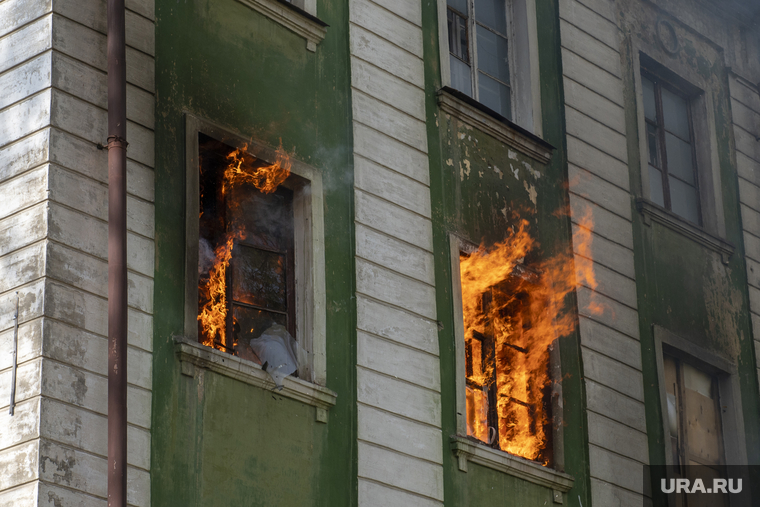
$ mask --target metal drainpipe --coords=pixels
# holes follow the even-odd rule
[[[108,93],[108,136],[109,208],[108,269],[109,273],[108,300],[108,507],[127,507],[127,310],[126,207],[126,110],[125,11],[124,0],[108,0],[107,23]]]

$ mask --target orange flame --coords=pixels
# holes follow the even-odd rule
[[[197,319],[200,324],[201,344],[223,350],[231,351],[226,337],[228,308],[227,293],[227,272],[236,240],[245,239],[245,230],[239,226],[235,232],[227,234],[223,243],[216,247],[214,253],[215,259],[207,280],[203,276],[199,281],[199,311]],[[240,149],[235,149],[225,157],[230,161],[224,172],[222,190],[225,194],[235,186],[250,184],[263,193],[272,193],[290,176],[291,160],[281,146],[276,150],[277,158],[274,164],[263,166],[255,166],[256,159],[246,152],[247,145]],[[235,209],[235,203],[229,203],[231,207]],[[233,220],[228,225],[229,229],[232,224]],[[200,216],[204,215],[201,209]]]
[[[593,227],[592,216],[588,213],[582,218],[583,234],[575,234],[576,250],[586,256],[578,263],[578,257],[562,254],[537,264],[529,271],[522,264],[524,259],[537,245],[528,232],[528,222],[524,220],[505,240],[487,248],[482,245],[474,254],[460,256],[460,269],[467,364],[467,431],[469,435],[490,444],[498,431],[498,447],[509,453],[548,464],[550,457],[547,447],[550,436],[547,390],[552,380],[549,373],[549,348],[557,338],[570,334],[575,328],[575,316],[566,310],[566,297],[582,282],[593,289],[596,285],[590,255],[591,233]],[[495,401],[498,428],[491,428],[488,419],[488,406]],[[489,391],[493,391],[489,402]]]
[[[256,167],[254,163],[257,159],[246,152],[247,145],[230,153],[227,157],[231,161],[224,174],[225,181],[224,190],[239,184],[251,184],[264,193],[272,193],[290,176],[291,160],[281,145],[276,151],[276,162],[270,165]]]

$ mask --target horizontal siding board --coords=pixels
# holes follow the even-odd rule
[[[756,185],[760,185],[760,161],[754,160],[742,153],[737,151],[736,153],[737,167],[737,171],[738,175],[746,180],[751,182]]]
[[[369,0],[352,0],[349,15],[350,22],[367,30],[400,47],[419,58],[423,58],[422,37],[422,31],[420,27],[405,20],[405,19]]]
[[[565,103],[621,134],[625,135],[626,131],[625,126],[625,113],[622,107],[590,89],[566,77],[563,81],[564,85]]]
[[[760,187],[744,179],[740,178],[739,181],[739,194],[741,203],[746,205],[756,211],[760,211]]]
[[[584,376],[624,394],[636,400],[643,401],[643,378],[640,371],[601,354],[588,348],[583,347],[582,350]]]
[[[646,426],[645,411],[643,402],[635,400],[590,379],[585,378],[587,401],[587,409],[602,415],[638,430],[642,432],[646,432]]]
[[[350,39],[350,53],[354,56],[371,63],[404,80],[422,89],[424,88],[424,72],[423,61],[419,58],[399,47],[387,41],[368,30],[352,23],[349,27]]]
[[[56,499],[60,502],[62,506],[66,506],[70,505],[78,507],[103,507],[108,504],[102,499],[84,493],[80,491],[72,490],[43,482],[39,483],[39,497],[45,499]],[[50,507],[49,505],[44,507]]]
[[[358,483],[358,504],[364,507],[439,507],[443,505],[441,501],[423,497],[370,481],[365,479],[359,478]]]
[[[51,112],[51,91],[48,89],[13,105],[0,112],[0,147],[4,146],[35,132],[50,124]]]
[[[46,357],[65,364],[80,371],[90,372],[104,378],[107,374],[107,337],[97,335],[67,323],[46,319],[43,330],[43,352]],[[152,377],[152,365],[149,354],[137,348],[141,344],[131,339],[132,333],[128,337],[128,351],[130,362],[128,362],[128,382],[130,386],[138,387],[144,390],[150,390],[152,386],[149,381]],[[134,324],[134,320],[130,318],[129,323],[131,329]],[[147,364],[133,361],[143,361],[148,357]],[[98,411],[102,409],[92,409]]]
[[[436,323],[430,320],[400,309],[391,307],[379,302],[357,295],[357,325],[358,329],[390,339],[411,347],[416,348],[437,355],[439,351],[438,342],[438,332]]]
[[[386,267],[392,270],[431,285],[435,283],[434,261],[433,255],[429,252],[399,241],[358,224],[356,224],[356,256]]]
[[[589,447],[590,476],[594,477],[637,493],[643,493],[644,482],[643,481],[644,470],[641,464],[629,459],[610,452],[592,444]]]
[[[751,233],[756,236],[760,236],[760,212],[754,210],[743,204],[741,204],[741,215],[743,227],[744,230]]]
[[[436,427],[440,427],[441,419],[441,407],[440,394],[421,387],[386,376],[358,366],[357,371],[357,400],[367,405]]]
[[[627,148],[626,139],[624,135],[611,129],[607,126],[580,112],[570,107],[565,108],[566,115],[567,133],[578,138],[623,162],[627,163]]]
[[[568,162],[593,174],[607,181],[624,190],[630,190],[630,183],[629,170],[626,164],[582,140],[572,136],[567,136]]]
[[[579,313],[633,338],[639,340],[638,316],[637,311],[608,298],[602,294],[594,292],[587,288],[581,286],[577,290]],[[588,310],[591,303],[597,306],[601,306],[604,311],[600,314],[591,314]]]
[[[0,75],[0,110],[5,108],[12,104],[37,93],[51,86],[51,52],[46,52]]]
[[[431,205],[429,188],[422,183],[405,175],[400,174],[365,158],[358,156],[354,160],[355,177],[354,184],[358,188],[387,200],[425,217],[431,218]]]
[[[0,470],[4,471],[0,475],[0,490],[6,490],[33,480],[38,479],[40,470],[39,461],[39,440],[34,440],[24,444],[0,451]]]
[[[440,392],[441,385],[440,372],[440,365],[437,356],[418,351],[378,337],[358,331],[357,336],[357,364],[363,367],[377,371],[427,388],[431,390]]]
[[[648,464],[649,447],[646,434],[592,412],[588,412],[588,431],[590,443],[634,460],[642,464]]]
[[[4,256],[14,251],[36,242],[44,238],[47,232],[47,212],[45,203],[41,203],[30,208],[0,220],[0,257]],[[23,234],[19,234],[18,231],[23,231]]]
[[[0,3],[0,38],[11,32],[52,11],[52,0],[6,0]]]
[[[371,479],[384,484],[392,485],[400,489],[404,489],[434,499],[443,501],[443,470],[441,466],[429,463],[361,442],[359,442],[358,451],[358,473],[359,477]]]
[[[756,132],[760,131],[760,113],[753,110],[736,99],[732,99],[731,103],[732,117],[733,123],[749,132]]]
[[[581,55],[588,60],[613,75],[619,77],[621,76],[620,61],[619,53],[567,21],[560,19],[560,30],[562,34],[562,46],[567,48],[577,54]]]
[[[35,358],[24,363],[18,364],[16,372],[16,402],[20,403],[31,399],[30,403],[36,403],[35,399],[40,395],[41,386],[40,381],[41,359]],[[10,396],[13,371],[9,368],[4,370],[0,374],[0,411],[9,414]],[[0,448],[14,445],[23,441],[25,439],[21,439],[10,442],[17,437],[9,433],[3,433],[0,439],[4,439],[0,444]],[[28,428],[24,431],[38,431],[34,428]],[[36,433],[29,438],[36,438]]]
[[[620,303],[632,308],[637,308],[637,297],[635,281],[605,267],[599,263],[593,262],[591,267],[593,268],[596,285],[593,289],[597,293],[602,294]],[[579,280],[583,279],[579,264],[576,262],[576,273]]]
[[[41,166],[31,171],[29,171],[16,178],[0,183],[0,193],[3,197],[0,201],[0,219],[8,217],[17,212],[39,203],[47,198],[48,179],[47,170],[47,166]]]
[[[38,492],[39,483],[34,481],[12,489],[0,491],[0,505],[12,507],[18,507],[37,506],[39,497]],[[97,507],[93,505],[83,505],[80,507]],[[41,497],[45,498],[49,497]]]
[[[610,212],[595,203],[573,193],[570,193],[571,218],[575,224],[590,211],[593,222],[593,229],[596,234],[621,245],[633,251],[633,235],[631,222],[620,216]]]
[[[40,425],[40,402],[39,398],[32,399],[22,398],[17,398],[17,404],[14,411],[14,415],[10,415],[7,405],[9,400],[2,402],[2,410],[0,410],[0,449],[4,449],[28,442],[39,437]],[[19,375],[23,371],[19,369]],[[8,377],[2,380],[10,380]]]
[[[620,42],[619,30],[616,23],[607,18],[578,1],[572,0],[564,0],[559,3],[560,17],[566,21],[594,37],[613,49],[617,50]]]
[[[426,250],[432,252],[432,233],[430,220],[364,192],[357,190],[355,194],[355,215],[356,221],[372,228]]]
[[[353,127],[354,139],[354,152],[375,162],[429,186],[429,168],[427,155],[407,145],[360,124],[354,123]]]
[[[756,133],[750,133],[740,127],[733,128],[736,150],[756,162],[760,162],[760,142],[757,141]]]
[[[38,280],[31,283],[0,295],[0,330],[7,330],[13,328],[16,302],[16,293],[18,290],[19,304],[18,321],[21,322],[29,321],[41,316],[43,311],[43,296],[45,285],[44,280]]]
[[[394,415],[372,407],[358,404],[357,424],[358,438],[402,453],[407,454],[432,462],[442,464],[443,460],[441,433],[438,429],[403,418]]]
[[[351,57],[351,74],[353,87],[422,121],[426,121],[424,103],[424,91],[393,75],[360,59]]]
[[[353,120],[361,123],[387,135],[424,153],[427,153],[427,134],[425,122],[404,113],[379,100],[356,90],[352,95],[353,109]]]
[[[630,221],[632,219],[631,202],[631,195],[627,190],[622,189],[593,173],[570,163],[568,166],[568,176],[570,183],[570,191],[585,198],[587,200],[592,201],[598,205]]]
[[[434,287],[406,277],[401,276],[387,269],[366,262],[357,258],[356,265],[356,292],[368,295],[374,298],[409,310],[422,316],[432,319],[436,319],[435,294]]]
[[[0,184],[4,181],[42,164],[48,161],[48,149],[49,145],[50,129],[44,129],[6,146],[0,148]]]
[[[744,81],[738,79],[733,76],[729,76],[729,81],[730,96],[756,112],[760,114],[760,94],[757,89],[753,89],[746,85]]]
[[[564,76],[604,97],[613,103],[621,107],[624,107],[623,86],[622,81],[619,77],[609,73],[607,71],[566,48],[562,48],[561,53],[563,64],[563,72]]]
[[[0,292],[5,292],[17,287],[38,279],[45,275],[45,267],[46,261],[44,253],[45,249],[45,242],[39,242],[18,250],[0,258],[0,288]]]
[[[579,316],[579,325],[582,345],[621,362],[637,370],[641,370],[642,365],[641,356],[641,346],[639,341],[607,327],[587,317]]]
[[[37,357],[41,354],[42,346],[42,319],[36,319],[19,323],[17,345],[17,362],[20,364],[31,360]],[[13,339],[14,333],[13,328],[0,332],[0,350],[5,351],[10,351],[13,347]],[[12,354],[0,354],[0,371],[10,369],[12,365]],[[7,385],[10,383],[4,384],[0,383],[2,385]]]
[[[419,26],[422,24],[421,4],[417,2],[411,2],[407,0],[373,0],[374,3],[379,5],[408,21]]]
[[[632,250],[610,241],[603,237],[592,233],[591,240],[589,247],[591,257],[595,264],[599,264],[607,267],[632,279],[635,279],[634,255]],[[580,228],[577,224],[572,224],[572,229],[574,238],[581,233]],[[578,255],[580,243],[574,242],[573,246],[576,254]],[[588,255],[587,251],[582,253]]]
[[[0,46],[3,50],[0,54],[0,74],[13,67],[51,48],[51,33],[52,15],[46,15],[20,29],[6,35],[0,40]]]
[[[591,483],[591,489],[592,505],[596,506],[598,505],[608,507],[637,507],[641,505],[647,505],[642,494],[635,493],[628,490],[592,477],[590,481]]]

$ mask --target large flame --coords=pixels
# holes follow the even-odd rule
[[[467,434],[491,444],[497,428],[489,427],[488,412],[489,401],[488,392],[495,381],[497,389],[495,394],[499,448],[509,453],[548,464],[550,455],[545,451],[550,435],[546,434],[549,422],[547,390],[552,380],[549,373],[549,348],[557,338],[570,334],[575,328],[575,316],[566,309],[566,298],[580,282],[592,289],[596,287],[590,251],[592,225],[592,215],[588,211],[580,220],[580,232],[574,236],[577,252],[584,258],[563,254],[533,265],[530,271],[523,266],[524,259],[537,245],[528,232],[528,222],[523,220],[505,240],[487,248],[482,245],[475,253],[460,256],[463,312],[468,369],[467,406]],[[595,313],[603,309],[597,304],[588,310]],[[482,350],[486,343],[493,343],[493,350]]]
[[[230,161],[224,175],[225,183],[223,187],[225,191],[239,184],[251,184],[264,193],[272,193],[290,176],[291,163],[290,158],[281,145],[276,151],[276,161],[272,164],[260,167],[255,164],[256,158],[247,153],[247,145],[230,153],[227,157]]]
[[[207,278],[201,277],[199,281],[199,312],[197,317],[202,344],[222,350],[233,352],[227,340],[227,319],[229,307],[227,297],[227,271],[236,241],[246,238],[243,226],[235,225],[234,216],[235,203],[228,203],[228,207],[233,210],[233,219],[228,221],[228,228],[233,230],[225,235],[223,241],[214,249],[214,261]],[[239,185],[252,185],[263,193],[273,193],[290,175],[291,161],[289,156],[280,146],[276,151],[276,162],[270,165],[258,166],[255,163],[257,159],[246,152],[246,146],[234,150],[225,157],[230,161],[223,173],[222,192],[229,195],[230,190]],[[199,214],[203,216],[203,209]]]

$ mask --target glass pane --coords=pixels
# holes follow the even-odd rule
[[[468,13],[467,4],[467,0],[447,0],[447,5],[448,5],[457,10],[461,13],[466,15]]]
[[[694,186],[694,170],[692,158],[692,148],[690,144],[683,141],[666,131],[665,137],[667,156],[668,168],[668,173],[673,175]]]
[[[474,389],[468,386],[466,389],[467,429],[467,434],[485,442],[489,442],[488,417],[488,398],[485,389]]]
[[[506,21],[506,4],[505,0],[475,0],[475,15],[476,21],[492,28],[507,36]]]
[[[649,174],[650,200],[659,205],[665,207],[662,177],[661,171],[649,164]]]
[[[287,319],[286,315],[275,313],[233,305],[233,342],[236,353],[239,357],[256,362],[260,364],[259,360],[253,352],[250,346],[250,340],[257,338],[270,327],[275,324],[279,324],[287,327]]]
[[[466,19],[451,10],[447,10],[448,22],[449,49],[450,53],[469,63],[469,57]]]
[[[229,192],[227,200],[227,229],[244,231],[244,238],[246,243],[272,250],[283,251],[287,249],[293,237],[293,230],[292,191],[282,188],[271,194],[264,194],[251,185],[240,185],[235,187]]]
[[[670,177],[669,180],[672,211],[682,217],[696,224],[699,224],[698,198],[696,188],[686,184],[676,178]]]
[[[647,124],[647,142],[649,163],[657,168],[661,167],[659,150],[658,148],[658,144],[657,127],[651,124]]]
[[[662,87],[662,104],[665,129],[675,134],[682,139],[689,141],[690,137],[688,118],[688,106],[686,100]]]
[[[505,117],[511,119],[510,88],[479,72],[479,101],[483,104]]]
[[[470,66],[455,57],[450,55],[451,86],[455,89],[460,91],[471,97],[472,97],[472,86],[470,70]]]
[[[654,88],[654,84],[648,79],[642,76],[643,96],[645,117],[656,122],[656,108]]]
[[[510,83],[508,52],[508,43],[506,38],[499,36],[480,26],[477,26],[477,60],[479,70],[483,71],[505,83]]]
[[[274,310],[281,311],[287,311],[285,259],[284,255],[239,244],[234,249],[232,258],[233,300]]]

